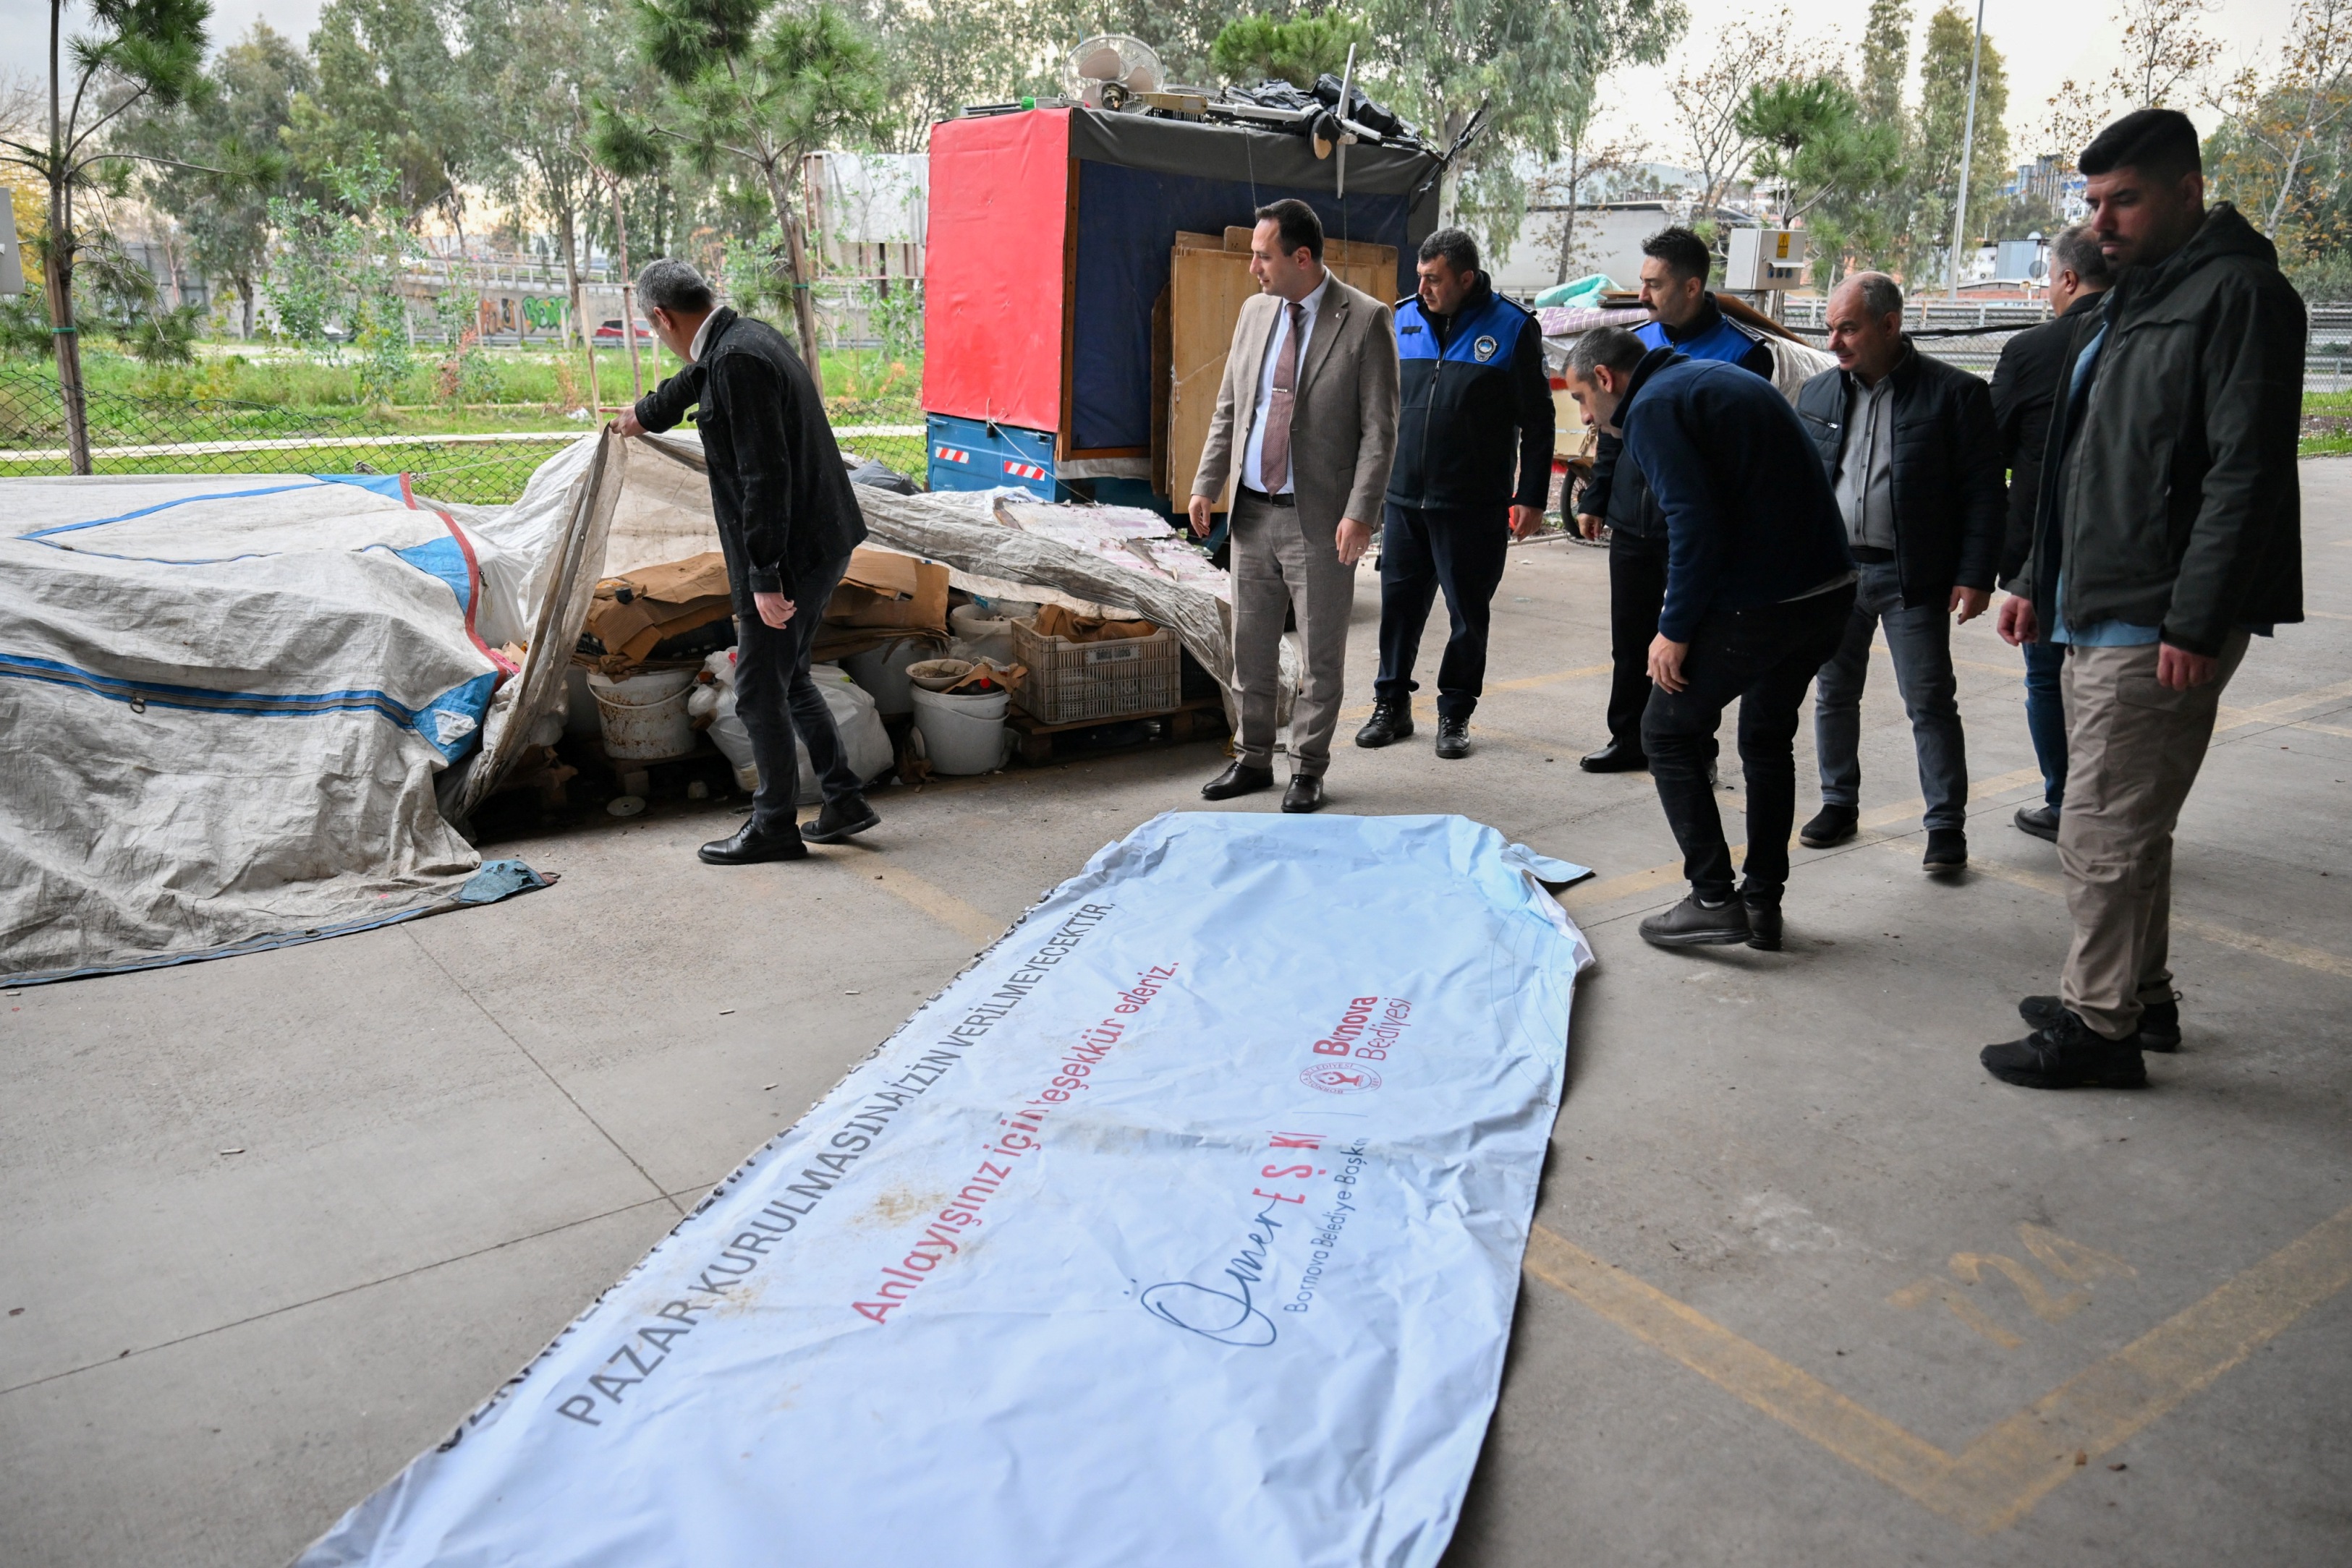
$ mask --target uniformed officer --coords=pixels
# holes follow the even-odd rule
[[[1449,612],[1450,633],[1438,672],[1436,756],[1453,760],[1468,755],[1467,723],[1482,691],[1492,598],[1501,580],[1510,537],[1527,537],[1539,528],[1549,483],[1555,413],[1543,361],[1540,329],[1532,314],[1494,292],[1471,236],[1457,227],[1430,235],[1418,250],[1419,293],[1398,305],[1395,316],[1401,366],[1400,420],[1384,509],[1380,663],[1374,711],[1355,738],[1359,747],[1382,747],[1412,734],[1412,670],[1426,620],[1441,588]]]

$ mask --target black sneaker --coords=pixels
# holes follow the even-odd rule
[[[1923,858],[1923,868],[1931,873],[1953,873],[1964,869],[1968,862],[1968,851],[1965,831],[1959,829],[1934,829],[1928,831],[1927,846]]]
[[[2048,1028],[2039,1028],[2021,1040],[1986,1046],[1980,1054],[1980,1061],[1996,1078],[2021,1086],[2047,1089],[2083,1087],[2139,1088],[2147,1082],[2138,1034],[2119,1041],[2110,1041],[2087,1027],[2076,1013],[2062,1008],[2060,1019]]]
[[[2137,1028],[2143,1050],[2172,1054],[2179,1049],[2182,1038],[2178,998],[2162,1002],[2143,1004]],[[2059,997],[2039,995],[2027,997],[2018,1005],[2021,1017],[2036,1029],[2047,1029],[2065,1012]]]
[[[2057,840],[2060,812],[2058,809],[2044,804],[2019,809],[2013,819],[2014,825],[2025,833],[2054,843]]]
[[[861,794],[853,793],[824,804],[817,818],[802,831],[806,841],[827,844],[840,842],[878,825],[881,820]]]
[[[1461,759],[1470,753],[1466,718],[1451,718],[1440,716],[1434,749],[1437,757],[1443,759]]]
[[[1381,699],[1376,701],[1371,714],[1355,736],[1355,744],[1360,747],[1372,748],[1382,747],[1412,736],[1415,730],[1409,700],[1397,702]]]
[[[1670,911],[1643,920],[1638,927],[1641,937],[1657,946],[1675,946],[1746,944],[1751,936],[1748,908],[1736,896],[1709,906],[1694,892]]]
[[[1831,847],[1853,839],[1858,831],[1858,810],[1852,807],[1825,804],[1819,813],[1803,826],[1799,835],[1801,843],[1811,848]]]

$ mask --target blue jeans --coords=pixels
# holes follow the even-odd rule
[[[2021,645],[2025,664],[2025,715],[2032,745],[2044,782],[2045,804],[2053,811],[2062,808],[2068,767],[2067,727],[2059,685],[2065,663],[2065,645],[2048,642],[2030,642]]]
[[[1945,599],[1904,607],[1897,566],[1886,562],[1862,564],[1854,603],[1839,651],[1820,669],[1815,701],[1816,745],[1823,805],[1857,809],[1861,779],[1859,760],[1860,709],[1873,642],[1882,623],[1914,733],[1919,784],[1926,804],[1924,825],[1930,830],[1965,828],[1969,776],[1949,642],[1951,622]]]

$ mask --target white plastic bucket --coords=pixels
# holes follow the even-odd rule
[[[606,754],[615,759],[646,761],[665,760],[690,755],[696,744],[687,706],[696,672],[688,669],[650,672],[615,681],[598,672],[589,674],[588,686],[597,706]]]
[[[1013,663],[1013,622],[992,608],[977,603],[957,607],[950,612],[950,621],[956,645],[951,651],[952,656],[976,662],[985,659],[1002,667]]]
[[[926,654],[926,645],[921,639],[905,638],[842,659],[839,664],[851,678],[875,699],[877,713],[887,717],[911,713],[913,706],[907,667]]]
[[[991,772],[1002,766],[1007,757],[1009,735],[1003,721],[1009,695],[1002,691],[969,695],[934,692],[917,686],[912,690],[916,727],[922,736],[926,754],[934,770],[944,775],[972,775]]]

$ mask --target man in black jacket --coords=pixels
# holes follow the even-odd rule
[[[1794,411],[1771,383],[1723,361],[1691,361],[1668,349],[1651,350],[1621,328],[1587,331],[1572,348],[1568,382],[1589,424],[1622,434],[1620,471],[1637,470],[1654,493],[1667,527],[1669,573],[1648,664],[1654,685],[1641,735],[1664,810],[1683,851],[1693,893],[1672,911],[1643,921],[1639,934],[1659,946],[1735,944],[1778,949],[1795,794],[1792,740],[1803,695],[1823,661],[1835,650],[1853,606],[1854,572],[1832,495]],[[1748,792],[1746,882],[1735,896],[1732,863],[1709,779],[1723,709],[1739,701],[1738,746]]]
[[[700,859],[721,865],[803,858],[807,852],[796,815],[796,728],[823,786],[824,806],[804,838],[832,843],[877,825],[810,671],[810,654],[826,606],[866,529],[822,402],[811,377],[779,332],[717,304],[707,282],[685,262],[662,258],[646,266],[636,289],[656,335],[686,365],[614,421],[624,436],[670,429],[695,403],[737,623],[735,696],[761,777],[751,816],[735,835],[701,846]]]
[[[1604,523],[1609,531],[1612,681],[1606,711],[1608,744],[1579,759],[1580,768],[1591,772],[1633,771],[1647,767],[1639,735],[1652,685],[1646,664],[1665,590],[1667,570],[1665,525],[1641,476],[1618,465],[1618,440],[1604,434],[1598,439],[1594,468],[1578,504],[1577,525],[1585,538],[1598,539]],[[1707,244],[1686,227],[1670,226],[1643,240],[1639,300],[1654,319],[1634,332],[1648,349],[1670,349],[1688,358],[1732,362],[1769,382],[1775,372],[1772,353],[1755,331],[1727,318],[1706,286],[1714,259]]]
[[[2254,636],[2303,618],[2297,459],[2306,327],[2303,304],[2277,269],[2275,248],[2227,203],[2206,208],[2197,130],[2178,110],[2141,110],[2108,126],[2079,156],[2095,233],[2117,283],[2077,328],[2053,410],[2025,596],[2004,601],[1999,629],[2012,644],[2043,636],[2064,644],[2070,773],[2057,844],[2074,930],[2056,996],[2027,997],[2019,1010],[2034,1028],[2025,1039],[1985,1048],[1980,1060],[1996,1077],[2028,1087],[2135,1086],[2146,1082],[2142,1049],[2173,1050],[2181,1029],[2168,962],[2168,900],[2174,826],[2210,743],[2221,695]]]
[[[2020,573],[2029,553],[2050,417],[2061,371],[2082,318],[2099,308],[2099,298],[2113,282],[2095,236],[2085,224],[2062,230],[2049,246],[2049,296],[2054,319],[2012,336],[2002,349],[1990,385],[1997,434],[2010,478],[2008,518],[2000,568],[2002,590],[2014,595],[2025,591]],[[2059,688],[2065,645],[2039,640],[2024,643],[2026,722],[2045,787],[2042,804],[2019,808],[2013,821],[2021,831],[2055,842],[2067,769],[2065,719]]]
[[[1867,272],[1847,277],[1831,294],[1827,314],[1831,348],[1840,365],[1806,382],[1796,404],[1832,481],[1860,574],[1853,612],[1840,649],[1821,671],[1814,716],[1823,806],[1800,834],[1806,846],[1826,847],[1853,838],[1858,823],[1860,710],[1873,642],[1882,622],[1913,730],[1927,838],[1924,863],[1930,872],[1955,872],[1965,865],[1968,776],[1949,639],[1954,612],[1962,624],[1985,610],[1994,583],[2000,539],[2003,479],[1987,385],[1975,376],[1918,353],[1903,329],[1904,301],[1899,287],[1884,273]]]
[[[1381,555],[1381,658],[1374,710],[1355,738],[1359,747],[1380,747],[1412,735],[1412,670],[1428,615],[1442,587],[1452,624],[1439,670],[1437,757],[1453,760],[1468,755],[1467,723],[1482,691],[1492,599],[1502,578],[1510,537],[1528,537],[1539,527],[1549,487],[1555,419],[1538,323],[1528,311],[1494,293],[1469,234],[1450,227],[1433,234],[1419,247],[1419,293],[1395,308],[1401,378],[1397,441],[1386,494]]]

